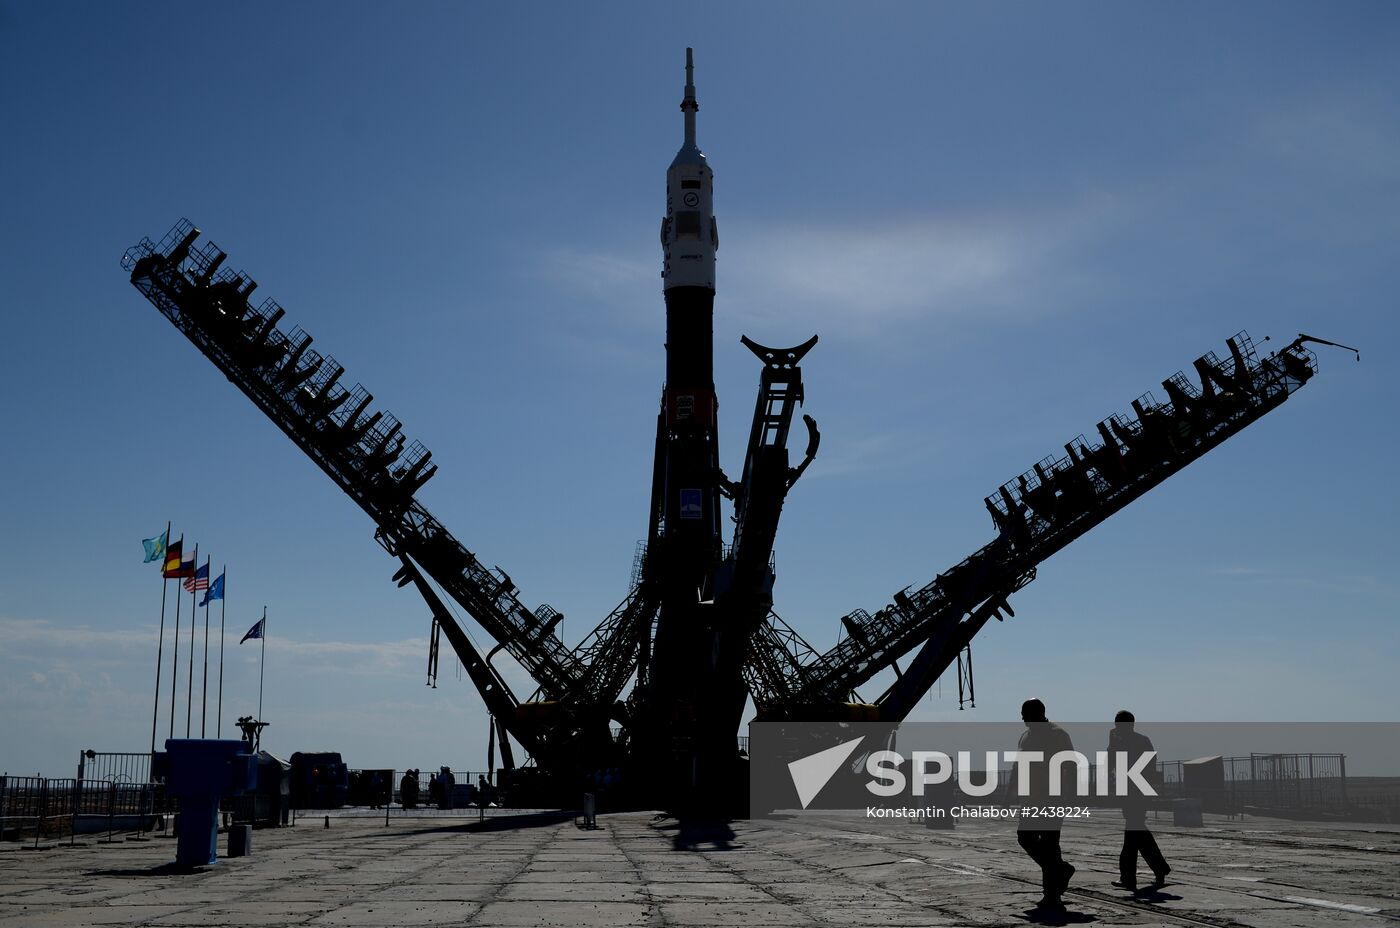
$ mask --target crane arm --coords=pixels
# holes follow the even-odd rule
[[[339,381],[343,368],[311,347],[312,338],[297,327],[288,334],[277,327],[285,311],[271,299],[254,308],[248,299],[256,285],[251,279],[222,267],[226,255],[209,241],[196,245],[200,232],[184,219],[158,244],[146,239],[126,252],[122,262],[134,286],[347,493],[377,523],[376,538],[394,557],[411,557],[537,680],[546,694],[559,695],[577,688],[584,668],[546,627],[547,623],[523,605],[507,575],[489,570],[415,499],[414,495],[437,470],[422,444],[406,442],[398,422],[389,413],[368,411],[372,397],[360,385],[347,390]],[[449,633],[454,646],[466,636]],[[456,622],[449,615],[443,627]]]
[[[1283,403],[1316,373],[1316,357],[1297,342],[1260,360],[1246,333],[1228,339],[1229,358],[1208,354],[1194,362],[1201,381],[1199,388],[1180,372],[1162,383],[1170,402],[1158,403],[1148,393],[1133,402],[1134,417],[1116,415],[1098,424],[1098,443],[1079,437],[1065,446],[1065,457],[1046,459],[984,500],[999,532],[995,539],[921,588],[896,592],[890,604],[873,614],[858,609],[842,619],[850,634],[832,649],[779,675],[770,666],[762,676],[763,690],[753,693],[761,716],[810,714],[812,708],[840,702],[854,689],[918,647],[917,657],[879,701],[881,719],[901,720],[989,619],[1009,609],[1008,597],[1034,579],[1036,566],[1142,495]]]

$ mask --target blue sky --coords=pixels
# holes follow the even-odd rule
[[[1285,406],[1045,564],[1008,619],[976,643],[979,721],[1012,720],[1026,695],[1044,697],[1054,718],[1095,720],[1128,703],[1143,720],[1374,720],[1394,718],[1397,590],[1395,295],[1400,278],[1400,13],[1391,4],[716,4],[682,15],[655,4],[249,4],[234,12],[210,5],[0,3],[0,173],[8,182],[0,229],[0,394],[8,398],[0,506],[0,769],[66,774],[78,749],[141,750],[149,743],[160,584],[139,545],[167,522],[228,569],[228,627],[235,641],[268,605],[266,744],[275,750],[340,749],[354,766],[481,765],[486,724],[476,693],[445,664],[438,690],[423,687],[429,617],[372,538],[373,524],[129,285],[118,263],[124,249],[188,216],[300,324],[426,446],[442,468],[419,497],[470,549],[510,572],[525,600],[562,609],[564,639],[575,642],[625,595],[634,546],[644,534],[654,420],[664,366],[659,242],[665,170],[680,142],[684,47],[696,48],[700,143],[715,170],[720,247],[715,323],[724,466],[738,473],[759,369],[738,336],[780,346],[822,336],[804,364],[808,406],[825,436],[820,456],[789,497],[777,547],[777,610],[817,646],[834,644],[840,615],[926,581],[993,536],[981,498],[1240,330],[1285,341],[1301,330],[1361,347],[1363,360],[1324,350],[1319,377]],[[256,705],[257,651],[229,644],[225,720]],[[953,686],[925,701],[920,717],[957,715]]]

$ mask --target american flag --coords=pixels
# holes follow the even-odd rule
[[[186,592],[206,591],[209,587],[209,564],[199,567],[196,571],[193,576],[185,578],[183,585]]]

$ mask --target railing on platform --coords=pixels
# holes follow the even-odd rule
[[[86,750],[80,752],[77,769],[77,780],[108,781],[131,784],[143,784],[151,782],[151,752],[101,752]]]
[[[1202,759],[1207,762],[1218,761],[1221,776],[1217,787],[1213,778],[1204,785],[1192,785],[1187,767],[1203,762],[1172,761],[1160,763],[1164,795],[1175,797],[1194,795],[1198,798],[1212,799],[1229,811],[1252,809],[1286,812],[1325,812],[1343,814],[1354,805],[1348,795],[1345,754],[1301,754],[1254,754],[1243,756]]]
[[[0,840],[27,842],[32,840],[37,848],[43,841],[68,837],[71,843],[77,833],[107,831],[110,836],[116,833],[149,830],[158,817],[175,811],[173,800],[167,799],[160,784],[121,782],[106,780],[8,776],[0,774]]]

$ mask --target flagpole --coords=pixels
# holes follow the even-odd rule
[[[216,714],[216,738],[221,737],[222,697],[223,668],[225,639],[226,599],[226,576],[227,568],[224,564],[220,577],[225,581],[221,591],[221,615],[218,696]]]
[[[170,719],[169,738],[173,739],[174,735],[175,714],[178,695],[178,653],[180,630],[180,616],[181,598],[177,588],[177,613],[175,619],[175,629],[174,652],[172,663],[172,695],[170,711]],[[181,548],[181,558],[183,555],[183,533],[180,540]],[[177,566],[177,577],[179,569]]]
[[[160,629],[158,641],[158,652],[156,673],[151,742],[151,753],[155,754],[156,733],[158,721],[158,713],[160,681],[163,658],[163,636],[166,598],[168,590],[168,580],[165,576],[166,553],[163,549],[158,560],[162,579],[162,598],[160,618]],[[168,546],[171,525],[168,520],[163,547]]]
[[[206,738],[207,703],[208,661],[209,615],[210,608],[208,599],[209,587],[206,585],[205,596],[205,607],[206,611],[204,637],[204,660],[201,705],[201,738]],[[206,554],[206,582],[210,582],[209,574],[212,572],[209,558]],[[196,581],[196,590],[198,585]]]
[[[195,640],[197,617],[194,590],[197,578],[197,565],[198,543],[196,543],[194,555],[195,575],[190,578],[190,592],[192,604],[191,633],[191,641],[188,665],[187,694],[187,724],[186,739],[190,738],[191,734],[192,714],[193,655]]]
[[[267,608],[265,605],[262,620],[262,646],[260,664],[260,678],[258,712],[258,721],[263,721],[262,714],[263,681],[264,677],[265,661],[265,647],[267,635],[266,622],[266,616]]]

